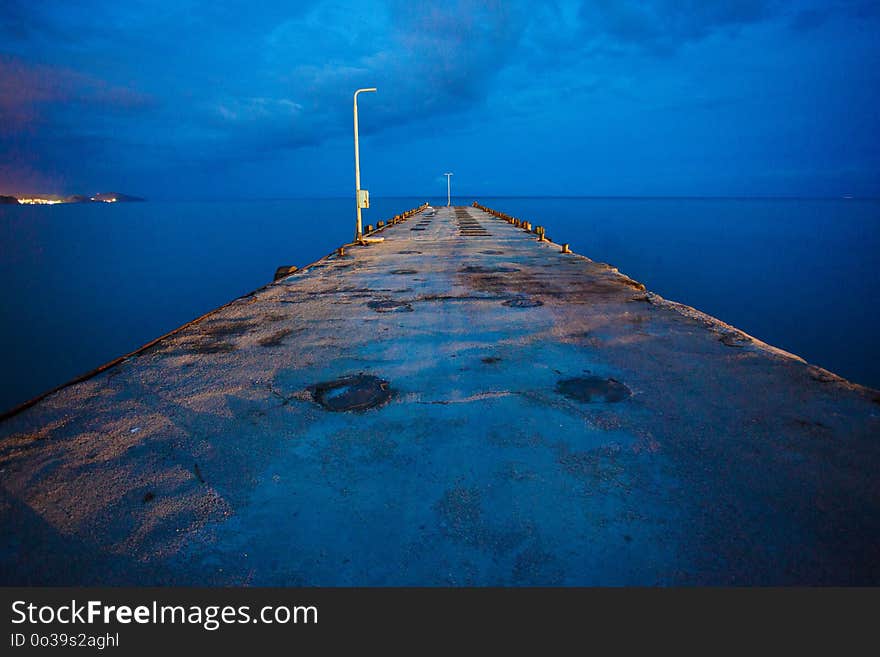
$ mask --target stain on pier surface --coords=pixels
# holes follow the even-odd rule
[[[236,336],[249,332],[259,325],[257,321],[251,318],[247,318],[228,321],[229,320],[218,320],[205,322],[201,325],[200,329],[203,334],[217,337]]]
[[[505,301],[502,305],[515,308],[530,308],[542,306],[543,302],[541,300],[527,297],[519,297]]]
[[[181,344],[178,350],[170,352],[173,353],[187,352],[189,351],[200,354],[224,354],[236,351],[237,347],[236,345],[228,341],[204,339],[198,339],[188,343]]]
[[[409,312],[413,311],[412,305],[407,302],[388,299],[383,299],[381,300],[374,300],[367,303],[368,307],[380,313],[401,312]]]
[[[479,274],[504,273],[510,273],[520,271],[516,268],[507,266],[468,265],[458,270],[462,273]]]
[[[277,346],[283,343],[284,339],[292,333],[292,329],[281,329],[270,334],[270,335],[262,337],[258,340],[258,345],[265,347]]]
[[[612,378],[606,378],[595,376],[585,376],[569,378],[558,381],[556,388],[557,392],[573,400],[585,403],[605,402],[614,403],[622,401],[630,396],[631,392],[626,385]]]

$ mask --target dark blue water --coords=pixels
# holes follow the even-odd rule
[[[353,237],[353,202],[348,199],[239,202],[200,202],[23,206],[0,206],[0,408],[7,408],[135,348],[161,334],[271,280],[275,267],[284,264],[306,265]],[[880,235],[880,201],[835,200],[637,199],[482,198],[482,203],[546,226],[548,236],[596,260],[609,262],[663,296],[699,308],[758,337],[860,383],[880,387],[880,348],[877,344]],[[442,205],[441,199],[374,199],[364,221],[372,223],[427,200]]]

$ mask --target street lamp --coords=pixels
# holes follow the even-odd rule
[[[362,88],[355,91],[353,108],[354,128],[355,175],[357,219],[355,241],[360,241],[362,238],[362,221],[361,212],[362,208],[369,208],[369,194],[367,190],[360,190],[359,150],[358,139],[358,113],[357,98],[359,93],[366,92],[376,92],[377,88]]]
[[[451,176],[455,174],[452,173],[443,173],[447,178],[447,207],[451,206],[451,185],[450,187]]]

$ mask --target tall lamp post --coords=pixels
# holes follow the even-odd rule
[[[377,88],[362,88],[356,90],[354,94],[353,110],[354,128],[355,177],[356,191],[356,199],[357,217],[355,241],[361,241],[362,237],[362,219],[361,212],[362,208],[369,208],[369,194],[367,190],[361,190],[360,185],[359,152],[358,131],[358,111],[357,98],[359,93],[366,92],[376,92]]]
[[[443,173],[447,178],[447,207],[451,206],[451,176],[455,174],[452,173]]]

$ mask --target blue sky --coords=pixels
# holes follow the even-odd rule
[[[407,2],[101,1],[4,0],[0,21],[0,193],[123,191],[155,199],[246,198],[347,195],[353,186],[351,94],[359,86],[378,86],[379,93],[360,97],[362,180],[374,195],[424,195],[445,192],[444,171],[455,171],[455,190],[466,195],[635,195],[880,196],[880,3],[860,1],[706,0],[591,0],[580,2]]]

